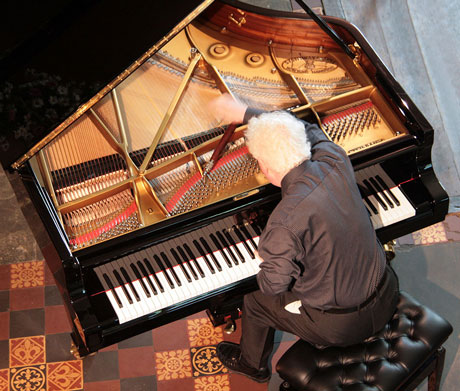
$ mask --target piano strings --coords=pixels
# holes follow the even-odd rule
[[[129,191],[124,191],[118,194],[67,213],[63,213],[63,218],[69,237],[69,244],[75,249],[106,240],[124,233],[132,231],[140,227],[140,222],[138,216],[137,206],[134,199]]]
[[[337,109],[322,118],[322,123],[331,140],[337,143],[351,137],[358,135],[362,137],[364,132],[376,128],[382,121],[373,104],[369,99],[364,101],[355,103],[348,108]]]
[[[188,176],[187,180],[183,181],[180,187],[172,192],[172,196],[166,204],[166,208],[171,215],[183,213],[200,206],[208,200],[214,194],[243,180],[260,172],[257,162],[249,153],[243,142],[241,140],[230,147],[228,152],[218,161],[211,172],[204,178],[200,172],[196,172],[192,175]]]

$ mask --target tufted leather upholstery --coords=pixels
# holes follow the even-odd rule
[[[346,347],[331,347],[319,349],[302,340],[297,341],[281,358],[278,362],[276,368],[281,378],[288,382],[290,389],[305,391],[341,391],[394,391],[407,381],[422,364],[441,347],[452,331],[452,326],[444,319],[425,306],[420,304],[406,293],[401,292],[397,309],[392,319],[381,331],[358,344]]]

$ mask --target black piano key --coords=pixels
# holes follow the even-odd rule
[[[394,204],[386,194],[382,188],[373,177],[370,177],[369,180],[371,183],[382,196],[388,205],[392,208],[394,208]]]
[[[227,240],[232,247],[233,245],[233,249],[243,264],[245,261],[245,259],[243,255],[239,249],[236,244],[236,242],[230,233],[229,229],[227,227],[223,227],[221,232],[222,232],[224,236]]]
[[[370,217],[371,217],[371,213],[366,205],[364,205],[367,212]]]
[[[154,260],[156,263],[160,268],[169,286],[173,289],[175,288],[175,286],[169,275],[166,270],[167,269],[160,258],[156,253],[153,257],[154,257]]]
[[[226,248],[231,257],[233,262],[235,265],[239,265],[239,260],[238,262],[237,256],[231,248],[229,243],[224,236],[220,231],[216,231],[216,236],[222,244],[223,247]]]
[[[369,193],[364,186],[358,183],[358,188],[362,198],[367,205],[374,214],[378,214],[378,210],[377,209],[369,199],[368,197],[368,193]]]
[[[378,210],[377,209],[371,201],[371,200],[368,199],[368,197],[365,197],[363,198],[365,202],[374,214],[375,215],[379,214]]]
[[[193,240],[197,239],[188,233],[183,239],[182,236],[180,241],[178,240],[179,245],[184,248],[186,252],[190,258],[191,259],[196,259],[202,255],[198,252],[198,251],[195,246],[192,246]]]
[[[250,224],[243,224],[239,227],[241,231],[249,241],[255,250],[257,250],[257,246],[253,238],[253,235],[251,235],[248,229],[249,225]]]
[[[118,260],[117,261],[117,262],[120,266],[120,270],[122,273],[122,275],[128,283],[137,301],[140,301],[140,293],[138,292],[136,287],[134,286],[133,282],[137,280],[137,278],[134,274],[129,266],[129,261],[126,257]]]
[[[225,220],[219,220],[213,223],[213,229],[218,239],[222,242],[224,246],[227,250],[231,257],[234,264],[239,266],[239,259],[238,250],[234,242],[231,238],[229,234],[226,235],[226,231],[227,225]]]
[[[129,266],[139,282],[147,298],[151,297],[151,295],[144,282],[143,278],[141,274],[137,268],[135,264],[130,262]]]
[[[189,273],[185,267],[182,260],[174,248],[172,248],[171,247],[170,252],[177,263],[181,269],[187,280],[187,281],[192,282],[192,278],[191,278]]]
[[[250,222],[250,227],[252,228],[256,235],[254,236],[260,236],[262,232],[262,230],[261,228],[256,221],[255,222],[254,220]]]
[[[174,260],[173,260],[169,258],[167,248],[163,245],[165,244],[160,244],[162,245],[157,246],[160,251],[160,255],[163,260],[165,265],[170,272],[176,282],[178,286],[182,286],[182,282],[181,282],[179,277],[176,272],[175,267],[174,269],[175,264]]]
[[[197,261],[197,259],[196,261],[197,255],[194,254],[190,246],[189,247],[187,243],[185,243],[184,242],[183,247],[188,255],[192,262],[194,262],[194,265],[198,271],[201,277],[204,278],[205,276],[205,275],[200,265]],[[181,247],[179,246],[178,248],[180,249]]]
[[[140,299],[139,295],[134,286],[125,268],[123,266],[120,268],[121,274],[131,289],[136,300],[137,301],[138,301],[139,303]]]
[[[376,191],[369,182],[368,180],[364,179],[363,182],[364,185],[368,188],[371,193],[375,198],[379,204],[383,207],[384,210],[388,210],[388,207],[383,201]]]
[[[215,274],[215,270],[207,256],[206,253],[201,246],[197,240],[193,240],[193,243],[195,247],[203,259],[204,259],[205,263],[212,274]]]
[[[149,274],[145,268],[144,264],[139,261],[136,262],[136,263],[140,271],[145,278],[146,276],[146,279],[154,295],[157,295],[158,293],[157,289],[156,288],[153,284],[150,278],[149,279]]]
[[[219,251],[223,258],[225,262],[228,266],[229,268],[233,267],[233,265],[231,261],[224,250],[223,250],[225,246],[220,242],[214,234],[215,233],[209,233],[209,236],[216,249],[216,251]]]
[[[131,296],[127,290],[124,284],[123,280],[120,275],[118,271],[114,269],[113,271],[112,269],[112,273],[118,283],[122,289],[123,292],[128,301],[129,304],[133,304],[133,300],[132,300]]]
[[[104,276],[103,278],[103,274],[105,273],[107,274],[104,266],[100,265],[102,266],[99,266],[94,268],[94,272],[96,273],[97,279],[100,283],[103,291],[108,291],[112,289],[111,286],[113,286],[113,282],[110,286],[106,283]]]
[[[180,259],[180,262],[184,268],[187,272],[188,276],[190,276],[191,280],[197,280],[200,278],[198,275],[195,267],[196,261],[192,259],[188,258],[184,250],[180,245],[180,243],[178,239],[177,238],[170,241],[171,245],[175,252],[178,256],[178,263]]]
[[[222,268],[220,264],[214,254],[210,246],[206,240],[202,237],[200,237],[199,240],[205,250],[211,258],[215,265],[218,271],[221,272],[222,270]]]
[[[232,228],[233,231],[237,236],[244,246],[246,250],[249,254],[252,259],[255,259],[254,253],[247,243],[243,235],[239,229],[235,224]]]
[[[144,258],[143,261],[145,265],[146,265],[151,277],[152,277],[162,293],[164,292],[164,288],[161,283],[156,274],[156,272],[153,267],[150,260],[148,258]]]
[[[391,190],[390,188],[378,174],[376,177],[377,180],[381,185],[390,195],[390,196],[393,200],[397,206],[400,206],[400,202]]]
[[[175,245],[175,250],[182,260],[182,263],[187,266],[190,271],[190,273],[193,277],[196,280],[200,279],[199,278],[193,266],[196,266],[196,259],[194,264],[194,259],[188,257],[184,250],[180,245],[179,241],[178,240],[174,240],[172,241]]]
[[[123,308],[122,302],[121,301],[110,278],[109,277],[106,273],[102,273],[104,280],[106,283],[109,289],[112,293],[119,307],[119,308]]]
[[[247,226],[247,228],[248,232],[252,235],[253,239],[256,237],[260,237],[261,233],[260,229],[256,231],[253,224],[249,223]],[[253,240],[255,244],[255,249],[258,250],[258,244]]]

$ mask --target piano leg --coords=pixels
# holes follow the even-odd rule
[[[71,335],[72,340],[71,343],[70,348],[70,352],[77,360],[82,359],[91,356],[95,356],[96,352],[89,353],[89,351],[85,348],[83,343],[79,343],[75,340],[79,338],[78,337],[77,338],[74,332],[72,332]]]
[[[236,324],[234,320],[230,318],[229,318],[226,323],[225,327],[224,328],[224,332],[227,334],[231,334],[236,331]]]
[[[389,263],[393,260],[395,256],[395,252],[394,247],[396,245],[396,241],[395,240],[391,240],[383,245],[383,246],[386,256],[387,263]]]
[[[225,334],[232,334],[236,329],[236,325],[235,320],[241,317],[241,310],[239,306],[238,306],[232,310],[229,310],[225,312],[208,309],[207,308],[206,312],[210,320],[214,327],[217,327],[225,324],[224,329]]]
[[[224,332],[230,334],[236,330],[235,320],[241,317],[241,311],[243,303],[243,296],[238,296],[226,301],[225,303],[221,303],[221,305],[215,305],[205,311],[214,327],[224,325]]]

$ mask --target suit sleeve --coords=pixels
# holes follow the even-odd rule
[[[287,291],[293,280],[298,278],[300,274],[300,267],[293,261],[297,258],[302,258],[304,255],[304,249],[294,234],[284,227],[277,227],[263,233],[260,241],[259,254],[264,261],[260,265],[260,270],[257,276],[257,279],[260,290],[265,294],[270,295],[275,295]]]

